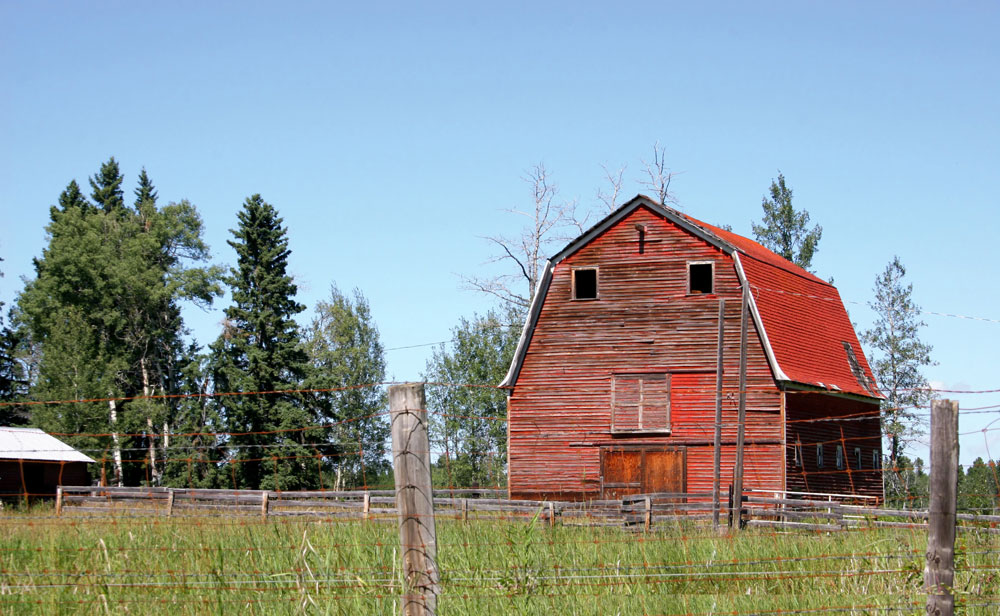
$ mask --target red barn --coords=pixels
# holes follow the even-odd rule
[[[765,490],[861,494],[882,497],[880,396],[850,320],[835,287],[749,239],[699,221],[641,195],[629,201],[555,255],[546,266],[504,386],[512,387],[508,400],[509,491],[512,498],[587,499],[651,492],[706,492],[712,490],[717,371],[722,368],[722,486],[731,482],[736,450],[738,408],[741,300],[744,287],[749,291],[744,487]],[[723,362],[718,361],[720,321],[723,333]]]

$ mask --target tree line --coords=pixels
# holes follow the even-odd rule
[[[50,209],[46,246],[3,326],[0,373],[3,400],[43,403],[2,406],[2,425],[30,424],[64,437],[102,462],[99,468],[108,484],[299,489],[352,485],[383,474],[388,467],[385,444],[389,432],[383,388],[357,386],[385,381],[384,351],[366,299],[359,290],[347,295],[331,284],[329,297],[317,305],[312,323],[302,329],[294,318],[306,308],[295,300],[297,288],[286,269],[290,252],[286,228],[276,209],[256,193],[244,201],[229,243],[237,257],[231,268],[211,264],[197,207],[185,200],[161,205],[156,188],[144,169],[139,175],[131,204],[126,201],[119,164],[111,157],[89,181],[90,195],[73,179]],[[231,298],[220,335],[205,348],[192,341],[181,315],[182,301],[209,307],[226,289]]]
[[[360,289],[346,295],[333,284],[308,325],[301,328],[295,318],[307,308],[296,301],[296,285],[286,269],[290,252],[287,230],[275,207],[254,193],[241,205],[229,244],[236,254],[235,265],[211,265],[198,209],[186,200],[161,205],[156,188],[143,168],[130,203],[126,202],[119,164],[111,157],[89,180],[89,196],[73,179],[50,209],[46,246],[5,322],[0,312],[0,401],[103,400],[99,402],[0,406],[0,425],[30,424],[59,435],[102,461],[107,483],[283,489],[373,485],[388,471],[385,390],[386,356],[368,303]],[[489,236],[507,270],[492,278],[463,277],[463,286],[497,298],[495,309],[463,319],[453,328],[451,342],[434,349],[423,376],[430,383],[496,385],[507,371],[546,256],[617,206],[626,167],[605,171],[608,187],[597,190],[595,208],[560,200],[550,173],[539,163],[526,174],[531,201],[521,213],[529,220],[520,236]],[[877,321],[860,335],[884,399],[882,417],[889,469],[905,467],[904,448],[920,431],[914,411],[928,402],[923,366],[931,365],[931,347],[920,340],[921,321],[902,263],[896,257],[876,279],[871,303]],[[447,485],[504,485],[506,462],[506,393],[492,388],[431,385],[427,391],[432,423],[438,482]],[[759,243],[807,270],[819,248],[823,229],[793,205],[791,189],[780,172],[761,201],[761,220],[751,225]],[[179,309],[184,301],[208,307],[226,290],[231,298],[219,336],[205,347],[191,340]],[[663,148],[657,145],[640,181],[664,203],[677,206]],[[903,496],[917,481],[886,480],[887,493]]]

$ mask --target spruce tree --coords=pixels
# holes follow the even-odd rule
[[[301,346],[299,328],[293,317],[306,308],[295,301],[296,287],[287,271],[288,247],[287,230],[273,207],[256,194],[247,199],[238,215],[239,227],[232,231],[235,239],[228,242],[237,253],[237,261],[226,280],[230,288],[233,303],[225,312],[224,330],[212,346],[214,384],[217,392],[238,392],[245,395],[226,396],[220,399],[221,413],[229,433],[231,476],[236,488],[289,490],[311,487],[319,483],[314,451],[304,445],[317,436],[303,429],[312,422],[300,395],[280,392],[297,388],[306,373],[307,358]]]
[[[4,303],[0,301],[0,402],[9,403],[24,394],[27,383],[24,377],[22,367],[16,356],[19,343],[19,337],[15,331],[5,323],[3,312]],[[0,425],[15,425],[24,423],[24,418],[16,406],[0,406]],[[0,279],[4,272],[0,271]],[[0,262],[4,261],[0,257]]]
[[[99,173],[90,179],[90,184],[92,188],[92,198],[99,208],[102,208],[107,213],[121,211],[124,207],[124,195],[121,187],[123,180],[117,161],[112,157],[101,166]]]
[[[138,185],[134,192],[136,197],[135,206],[137,211],[141,209],[142,204],[147,202],[155,204],[157,200],[158,196],[157,192],[152,182],[148,176],[145,168],[143,167],[140,172],[138,180]]]

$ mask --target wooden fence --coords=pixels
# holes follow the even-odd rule
[[[175,516],[310,517],[351,520],[396,521],[398,513],[393,490],[280,492],[144,487],[107,487],[61,486],[57,490],[56,512],[64,516]],[[621,500],[559,501],[509,500],[503,490],[465,489],[447,489],[434,491],[434,517],[463,520],[480,519],[537,520],[545,525],[562,524],[605,526],[622,526],[635,530],[653,530],[669,528],[680,522],[708,524],[712,517],[711,493],[658,493],[627,496]],[[815,531],[838,531],[876,527],[925,527],[929,516],[927,510],[897,510],[864,506],[830,498],[776,498],[750,494],[744,499],[744,519],[747,526]],[[959,529],[973,528],[1000,533],[1000,515],[957,514]]]

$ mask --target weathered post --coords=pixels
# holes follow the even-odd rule
[[[55,508],[55,512],[57,516],[60,516],[62,512],[63,496],[63,490],[62,486],[57,486]]]
[[[954,596],[952,590],[954,575],[954,546],[956,530],[957,484],[958,462],[958,402],[949,400],[932,400],[930,463],[930,492],[927,560],[924,573],[927,595],[926,612],[932,616],[954,616]]]
[[[424,387],[423,383],[410,383],[389,387],[393,463],[400,536],[404,585],[400,612],[405,616],[433,616],[436,611],[436,599],[439,592],[439,576],[436,559],[436,536],[431,479],[431,466]]]
[[[168,491],[167,506],[166,517],[172,517],[175,499],[174,489],[169,487]]]
[[[713,511],[713,528],[718,532],[720,525],[720,515],[721,447],[722,413],[722,392],[724,368],[723,364],[724,354],[724,334],[725,298],[720,298],[719,303],[716,384],[715,415],[714,438],[713,444],[714,450],[712,507]]]
[[[739,364],[739,399],[737,429],[736,458],[734,469],[732,502],[734,509],[730,517],[731,524],[735,523],[737,528],[742,528],[744,452],[746,407],[746,396],[747,344],[749,320],[749,291],[744,283],[741,307],[740,353]]]
[[[268,516],[269,508],[269,492],[265,490],[261,492],[261,505],[260,509],[261,517],[265,522]]]

